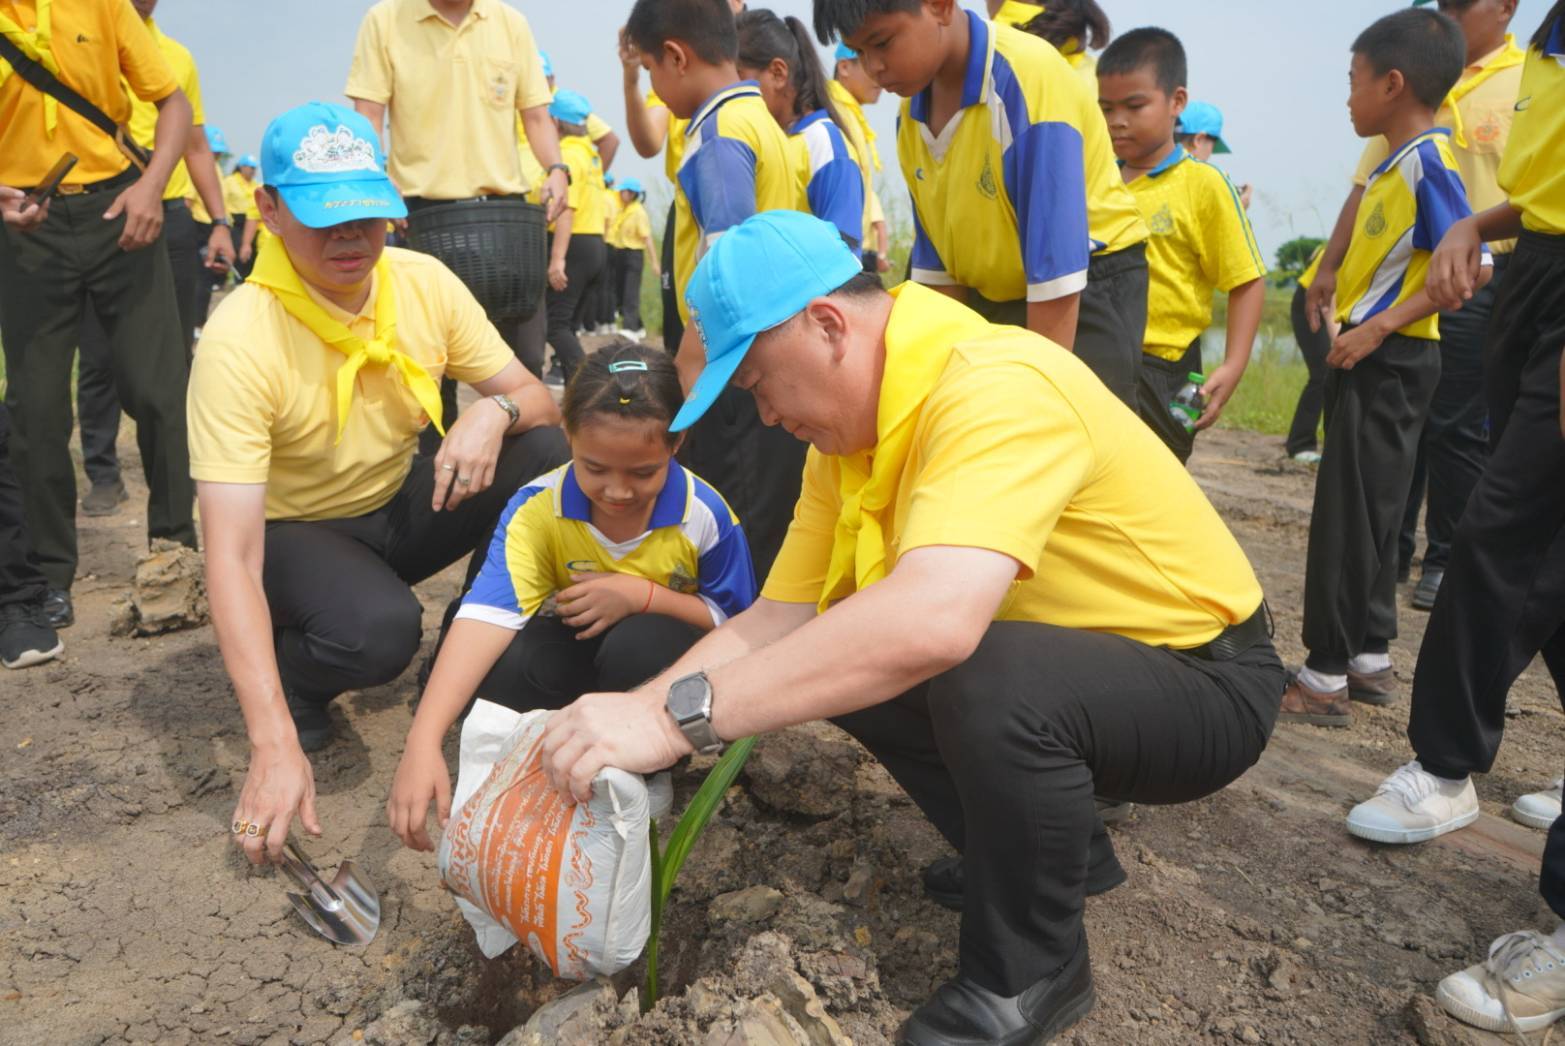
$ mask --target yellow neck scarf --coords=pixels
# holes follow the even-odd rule
[[[1459,102],[1488,79],[1506,69],[1522,65],[1525,60],[1525,53],[1515,45],[1513,34],[1506,34],[1504,46],[1487,65],[1474,75],[1460,82],[1451,90],[1442,106],[1451,112],[1452,143],[1459,148],[1466,148],[1468,144],[1459,107]]]
[[[444,434],[439,385],[419,363],[395,348],[396,304],[388,257],[383,254],[374,270],[376,292],[374,337],[369,342],[351,332],[348,326],[328,313],[307,291],[280,240],[261,251],[248,281],[271,291],[289,314],[329,346],[348,357],[337,371],[337,443],[341,440],[351,406],[355,380],[360,369],[366,365],[393,366],[438,431]]]
[[[9,39],[28,57],[38,62],[47,70],[58,78],[60,71],[51,47],[51,0],[36,0],[36,30],[32,32],[25,31],[15,22],[4,14],[0,14],[0,33]],[[52,96],[44,95],[45,132],[51,138],[58,124],[58,103]],[[14,72],[7,62],[0,70],[0,85]]]
[[[872,450],[839,457],[841,509],[836,525],[831,560],[818,609],[823,613],[830,604],[882,579],[887,572],[883,514],[890,505],[906,467],[921,409],[945,368],[954,345],[987,332],[991,326],[977,314],[942,294],[907,282],[890,292],[899,300],[908,298],[905,308],[892,311],[884,337],[886,355],[877,411],[877,442]]]
[[[1039,4],[1020,2],[1020,0],[1006,0],[993,17],[994,22],[1020,28],[1045,12],[1045,7]]]
[[[850,117],[856,122],[863,136],[874,171],[880,171],[882,166],[876,145],[877,135],[870,125],[861,105],[848,89],[837,80],[833,79],[828,82],[828,91],[840,114]]]

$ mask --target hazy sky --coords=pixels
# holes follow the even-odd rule
[[[1324,235],[1340,205],[1360,148],[1346,113],[1348,48],[1357,32],[1396,4],[1359,0],[1241,3],[1230,0],[1196,0],[1180,4],[1147,0],[1101,0],[1117,31],[1158,24],[1180,35],[1189,54],[1192,96],[1219,104],[1225,115],[1225,136],[1235,153],[1218,159],[1236,181],[1257,187],[1251,215],[1268,260],[1281,242],[1296,235]],[[200,68],[208,122],[221,127],[235,152],[257,151],[264,126],[279,111],[308,100],[341,101],[357,27],[369,0],[160,0],[158,24],[192,50]],[[560,84],[583,92],[615,128],[623,127],[623,97],[614,41],[632,0],[508,0],[526,14],[541,47],[550,53]],[[897,100],[888,94],[868,113],[880,133],[880,150],[886,169],[882,192],[888,208],[906,216],[909,207],[896,163],[893,132]],[[635,174],[650,186],[663,182],[661,161],[637,157],[627,140],[613,168],[616,174]],[[1512,29],[1525,40],[1549,8],[1548,0],[1522,0]],[[775,0],[772,9],[809,20],[808,0]]]

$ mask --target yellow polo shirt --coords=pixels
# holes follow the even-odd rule
[[[1241,548],[1187,471],[1076,356],[1021,328],[992,326],[966,307],[930,289],[907,283],[891,292],[897,297],[885,333],[887,374],[898,366],[899,353],[931,349],[925,338],[955,335],[943,373],[918,411],[912,446],[892,499],[882,516],[889,574],[900,556],[923,546],[983,547],[1012,557],[1021,568],[995,619],[1031,621],[1123,636],[1152,645],[1186,648],[1209,642],[1228,626],[1248,619],[1261,604],[1262,590]],[[841,460],[810,449],[793,522],[761,594],[776,601],[814,604],[823,594],[841,503]]]
[[[572,235],[603,235],[606,227],[606,217],[603,198],[604,189],[602,167],[596,147],[584,136],[562,136],[560,143],[562,161],[570,170],[570,184],[567,194],[567,205],[573,210]]]
[[[126,0],[76,0],[51,4],[50,49],[59,68],[59,78],[123,126],[132,118],[132,96],[156,103],[170,96],[179,85],[158,42]],[[15,74],[8,63],[0,59],[0,184],[23,188],[36,187],[65,152],[75,153],[79,161],[62,183],[74,187],[103,180],[123,172],[131,164],[109,136],[64,105],[56,105],[57,121],[52,134],[46,129],[46,96]],[[35,0],[0,0],[0,12],[30,34],[37,29]]]
[[[237,168],[222,180],[225,203],[231,219],[241,215],[248,220],[259,220],[260,216],[254,197],[258,183],[246,178]]]
[[[205,123],[203,102],[197,67],[188,49],[162,32],[152,18],[144,23],[157,42],[176,81],[187,97],[193,110],[193,124],[198,127]],[[132,111],[128,126],[132,139],[150,151],[154,145],[158,110],[156,104],[131,96]],[[176,165],[165,187],[163,200],[173,200],[197,195],[185,162],[182,158]]]
[[[670,110],[664,150],[665,173],[669,180],[677,186],[677,178],[683,155],[685,143],[685,134],[689,121],[674,116]],[[648,109],[668,107],[654,91],[649,91],[646,97],[646,105]]]
[[[1316,277],[1324,254],[1325,244],[1321,243],[1313,252],[1304,271],[1298,278],[1297,282],[1299,287],[1308,290]]]
[[[1127,183],[1151,232],[1147,250],[1149,273],[1148,318],[1143,350],[1148,354],[1165,360],[1178,361],[1212,321],[1214,291],[1227,292],[1264,276],[1267,270],[1246,213],[1231,182],[1219,169],[1192,157],[1177,145],[1173,153],[1154,169]]]
[[[615,235],[619,248],[642,251],[652,243],[652,232],[650,218],[641,200],[636,200],[627,206],[623,207],[616,219]]]
[[[347,357],[327,345],[289,314],[270,290],[246,282],[229,295],[208,320],[192,368],[186,401],[192,477],[198,481],[266,485],[267,520],[349,518],[377,510],[391,499],[406,478],[426,416],[393,367],[366,365],[358,372],[346,426],[338,442],[336,373]],[[428,255],[387,247],[396,298],[396,347],[417,361],[437,380],[444,374],[469,384],[495,377],[515,357],[468,290],[449,269]],[[310,291],[325,310],[365,338],[373,336],[377,286],[359,312],[351,315]],[[275,239],[264,250],[285,249]]]
[[[204,203],[194,189],[193,181],[190,186],[191,191],[187,194],[186,199],[187,204],[195,221],[200,224],[210,224],[212,220],[209,212]],[[220,186],[222,183],[223,175],[220,165],[214,156],[213,165]]]
[[[613,248],[618,248],[622,246],[618,239],[618,229],[620,213],[622,208],[617,190],[605,185],[602,194],[602,200],[604,215],[604,237],[606,246]]]
[[[1542,50],[1528,50],[1511,137],[1498,175],[1501,188],[1507,193],[1512,206],[1520,211],[1525,229],[1549,235],[1565,235],[1565,16],[1555,22]]]
[[[1501,161],[1512,126],[1522,76],[1521,53],[1509,34],[1504,45],[1464,69],[1461,79],[1436,114],[1435,125],[1453,128],[1451,147],[1472,209],[1476,214],[1506,200],[1498,178]],[[1390,147],[1383,135],[1368,141],[1354,176],[1354,184],[1363,187],[1372,173],[1390,156]],[[1507,253],[1514,249],[1514,239],[1490,244],[1493,253]],[[1456,99],[1454,111],[1450,101]]]
[[[460,26],[453,26],[425,0],[381,0],[363,17],[344,94],[351,97],[389,106],[389,174],[404,196],[457,200],[480,195],[525,193],[532,186],[524,179],[515,140],[516,112],[549,103],[551,97],[533,35],[523,14],[499,0],[476,0]]]

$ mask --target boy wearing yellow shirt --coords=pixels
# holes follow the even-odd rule
[[[327,706],[340,692],[386,683],[400,675],[420,648],[422,610],[411,586],[466,556],[483,555],[505,501],[527,478],[563,463],[567,455],[553,399],[516,359],[469,291],[434,257],[384,246],[386,222],[406,216],[369,121],[345,107],[312,102],[275,118],[263,137],[265,187],[258,204],[273,239],[261,253],[251,277],[224,301],[207,325],[189,385],[191,466],[200,499],[212,620],[251,740],[250,771],[234,813],[236,839],[251,860],[278,859],[295,814],[318,835],[308,752],[326,746],[335,732]],[[484,396],[458,419],[443,418],[438,381],[447,372]],[[424,426],[445,427],[445,437],[435,457],[414,455]]]
[[[1212,425],[1235,390],[1249,359],[1264,304],[1266,267],[1237,193],[1221,171],[1189,155],[1175,140],[1175,124],[1187,99],[1187,60],[1179,39],[1164,29],[1143,28],[1121,35],[1105,50],[1098,65],[1099,101],[1124,176],[1152,233],[1148,250],[1150,276],[1146,340],[1138,384],[1141,416],[1182,463],[1192,451],[1195,432]],[[1228,327],[1224,362],[1200,383],[1206,409],[1193,423],[1170,410],[1170,402],[1189,380],[1203,371],[1201,336],[1211,323],[1214,291],[1228,293]]]

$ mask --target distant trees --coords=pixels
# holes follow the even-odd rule
[[[1325,242],[1321,239],[1314,237],[1298,237],[1282,244],[1276,251],[1274,270],[1270,275],[1277,286],[1286,286],[1295,282],[1308,266],[1315,251]]]

